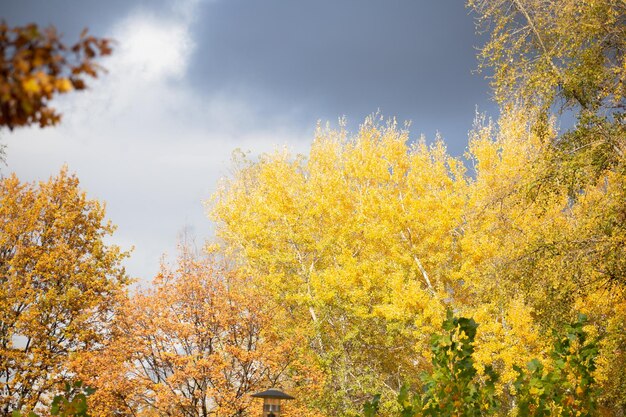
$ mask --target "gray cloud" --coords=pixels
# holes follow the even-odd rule
[[[146,13],[159,14],[171,13],[171,1],[165,0],[108,0],[104,1],[96,0],[60,0],[56,1],[42,0],[0,0],[0,16],[12,25],[19,25],[33,22],[44,26],[53,25],[58,28],[68,42],[76,38],[84,28],[88,27],[91,33],[101,36],[119,19],[134,10],[142,10]]]
[[[470,73],[476,67],[475,48],[479,40],[475,35],[473,20],[461,1],[366,1],[359,0],[300,2],[273,0],[258,2],[231,0],[205,4],[194,26],[194,38],[198,40],[198,48],[190,65],[189,81],[209,94],[218,91],[267,103],[268,112],[293,111],[299,122],[308,123],[318,118],[334,120],[338,115],[347,115],[352,122],[380,108],[386,115],[413,120],[414,128],[432,135],[436,129],[444,132],[457,152],[464,146],[475,106],[489,108],[487,84],[481,76]]]

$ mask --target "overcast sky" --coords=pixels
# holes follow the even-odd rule
[[[109,73],[90,85],[89,91],[71,94],[54,102],[64,115],[62,125],[49,129],[32,128],[1,132],[0,142],[7,145],[7,166],[0,168],[1,173],[16,172],[23,181],[46,180],[57,173],[64,163],[76,174],[90,197],[106,201],[108,217],[119,227],[112,241],[124,248],[135,248],[126,268],[131,275],[148,282],[156,272],[163,252],[174,257],[177,236],[187,228],[200,246],[214,233],[202,204],[212,193],[220,177],[230,174],[230,153],[238,147],[255,155],[286,146],[294,152],[307,153],[317,120],[335,122],[345,115],[353,132],[367,115],[378,110],[401,121],[410,120],[413,139],[423,134],[431,141],[439,131],[455,156],[463,153],[476,108],[495,116],[487,82],[482,75],[471,73],[477,66],[475,55],[481,40],[475,33],[473,16],[460,0],[120,0],[0,0],[0,15],[10,26],[32,22],[56,26],[71,44],[85,26],[96,36],[116,39],[114,54],[103,62]]]

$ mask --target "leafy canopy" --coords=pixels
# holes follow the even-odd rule
[[[0,414],[6,415],[12,410],[33,410],[48,400],[71,375],[68,364],[71,356],[96,349],[110,337],[110,324],[117,305],[117,299],[129,282],[121,262],[128,255],[106,241],[116,228],[104,219],[105,213],[103,205],[96,200],[90,200],[79,187],[78,179],[68,174],[64,168],[57,176],[38,184],[21,183],[15,175],[0,180]]]

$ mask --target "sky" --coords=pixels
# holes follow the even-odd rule
[[[106,202],[107,216],[119,228],[109,241],[133,252],[126,264],[129,275],[148,283],[157,272],[163,253],[171,260],[176,254],[176,243],[183,233],[193,238],[198,248],[213,237],[214,229],[204,207],[221,178],[231,175],[231,154],[236,148],[250,153],[251,157],[285,147],[295,153],[307,154],[318,121],[336,126],[339,118],[346,117],[350,131],[356,132],[366,116],[377,111],[400,122],[411,121],[411,138],[423,135],[431,142],[439,132],[453,155],[463,155],[476,110],[495,116],[497,111],[484,74],[477,74],[476,48],[484,41],[475,33],[474,18],[461,0],[135,0],[0,0],[0,15],[10,26],[35,22],[43,26],[56,25],[66,43],[73,43],[85,26],[92,35],[115,39],[113,55],[101,61],[108,73],[89,84],[89,90],[65,95],[52,102],[63,114],[62,124],[48,129],[33,127],[0,132],[0,143],[6,144],[6,166],[0,168],[2,175],[14,172],[24,181],[40,181],[56,175],[64,164],[78,176],[89,197]]]

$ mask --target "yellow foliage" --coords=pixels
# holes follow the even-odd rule
[[[556,131],[533,129],[523,113],[511,111],[502,115],[497,126],[479,117],[471,136],[467,157],[473,168],[468,174],[461,160],[448,156],[442,140],[428,146],[423,139],[415,142],[392,122],[382,125],[370,117],[353,137],[343,129],[318,128],[308,158],[283,151],[262,155],[256,163],[239,156],[234,177],[224,180],[209,205],[222,245],[253,278],[254,285],[283,309],[287,332],[297,329],[308,338],[308,347],[328,374],[325,384],[328,413],[355,413],[368,392],[383,392],[383,409],[388,411],[403,379],[417,385],[419,372],[429,369],[429,335],[438,331],[447,305],[479,323],[475,358],[480,369],[491,363],[501,374],[499,393],[511,392],[516,373],[513,366],[524,366],[532,358],[543,358],[554,330],[574,319],[578,310],[588,311],[595,334],[604,334],[602,319],[620,317],[614,306],[623,301],[623,292],[609,298],[601,296],[614,284],[623,291],[624,252],[626,246],[624,225],[625,177],[621,170],[610,170],[574,195],[563,176],[555,176],[553,149],[549,144]],[[601,355],[612,357],[607,344]],[[621,335],[611,343],[625,340]]]
[[[273,316],[271,306],[248,286],[246,277],[228,269],[226,263],[214,258],[199,258],[187,248],[182,248],[176,268],[172,270],[164,264],[151,289],[140,292],[125,300],[116,323],[114,340],[100,352],[86,357],[75,365],[84,381],[98,389],[91,399],[91,415],[107,416],[112,414],[145,416],[192,415],[202,416],[210,414],[229,416],[248,412],[252,403],[250,394],[267,388],[267,385],[281,383],[287,364],[295,368],[303,366],[292,359],[297,340],[279,338],[269,327],[269,321]],[[315,387],[316,370],[303,367],[307,372],[306,382],[310,391]]]
[[[68,361],[69,357],[94,350],[108,338],[111,316],[116,307],[116,299],[129,281],[120,262],[128,255],[116,246],[105,244],[104,239],[114,231],[114,226],[104,220],[104,207],[100,202],[88,199],[78,186],[78,179],[63,169],[58,176],[37,184],[21,183],[15,175],[0,179],[0,408],[2,414],[21,409],[31,410],[51,399],[63,382],[71,377]]]
[[[23,26],[9,27],[4,21],[0,21],[0,49],[5,52],[0,55],[0,125],[10,129],[36,124],[42,127],[54,125],[60,121],[61,115],[49,105],[54,96],[74,90],[80,90],[86,88],[85,77],[95,78],[104,69],[94,62],[97,57],[111,54],[111,40],[88,36],[85,29],[78,42],[73,45],[65,45],[53,26],[42,31],[35,23]]]
[[[441,140],[429,148],[424,141],[409,143],[408,132],[397,128],[393,122],[381,126],[372,119],[367,120],[355,137],[349,137],[345,131],[319,127],[308,158],[294,157],[283,151],[261,156],[258,163],[238,160],[236,177],[224,183],[214,198],[211,208],[213,215],[220,223],[219,235],[258,280],[257,285],[273,296],[278,305],[292,312],[288,328],[306,326],[311,349],[318,354],[319,362],[330,370],[326,395],[360,397],[367,391],[397,389],[403,378],[415,378],[420,370],[427,368],[428,334],[438,329],[445,312],[444,300],[458,283],[451,280],[447,271],[454,257],[455,231],[464,203],[464,169],[461,163],[448,156]],[[352,407],[343,400],[334,398],[338,407]]]

